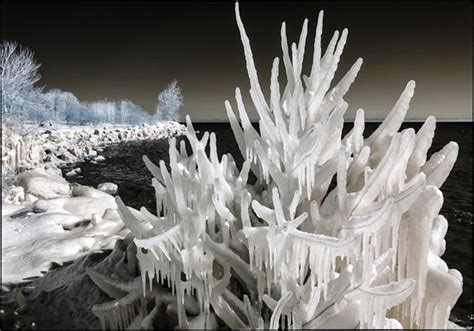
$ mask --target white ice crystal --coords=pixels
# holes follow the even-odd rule
[[[251,125],[239,88],[235,94],[240,124],[229,102],[225,104],[231,127],[245,161],[240,171],[230,154],[218,158],[215,134],[206,132],[200,140],[187,116],[187,134],[193,153],[189,156],[183,143],[178,150],[174,139],[169,143],[170,171],[161,160],[159,167],[144,156],[144,161],[153,176],[158,214],[154,215],[144,208],[138,213],[133,213],[118,199],[118,206],[123,220],[135,236],[142,283],[136,290],[148,296],[159,283],[170,288],[177,298],[177,313],[179,327],[189,327],[192,323],[183,306],[186,300],[196,298],[201,320],[210,323],[215,316],[227,326],[233,328],[410,328],[447,328],[450,310],[463,290],[460,272],[449,268],[440,257],[444,251],[447,222],[439,213],[443,200],[440,188],[457,158],[458,146],[454,141],[425,161],[434,133],[436,120],[431,116],[417,133],[412,128],[399,131],[414,93],[415,82],[409,82],[391,111],[377,130],[368,137],[364,137],[364,111],[359,108],[352,130],[342,138],[343,117],[348,107],[344,97],[362,65],[362,59],[358,59],[344,77],[330,89],[347,37],[347,30],[335,32],[323,56],[321,48],[323,12],[318,17],[312,67],[308,76],[302,75],[303,62],[308,25],[305,19],[299,41],[288,47],[285,22],[281,30],[282,51],[287,83],[282,93],[279,86],[279,58],[274,59],[271,77],[270,99],[266,98],[260,86],[248,38],[236,4],[235,8],[250,81],[250,95],[259,117],[260,133]],[[112,327],[125,327],[132,319],[130,309],[126,315],[111,309],[108,316]],[[149,325],[157,315],[155,309],[139,313],[133,325]],[[258,178],[254,185],[248,181],[250,171]],[[328,192],[333,176],[337,186]]]

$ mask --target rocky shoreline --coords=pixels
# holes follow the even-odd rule
[[[91,308],[93,304],[107,300],[107,296],[92,281],[86,273],[86,269],[92,267],[99,271],[121,275],[126,258],[124,254],[128,239],[124,239],[129,232],[122,222],[112,195],[117,191],[117,185],[111,182],[97,183],[96,188],[67,182],[64,178],[72,179],[81,176],[81,166],[85,162],[96,163],[105,161],[102,151],[107,146],[123,142],[146,141],[167,138],[184,134],[185,127],[175,122],[165,122],[155,126],[129,127],[104,126],[99,128],[79,127],[34,127],[27,135],[2,125],[2,177],[3,181],[2,192],[2,283],[0,315],[1,319],[1,329],[70,328],[100,328],[99,320],[92,314]]]

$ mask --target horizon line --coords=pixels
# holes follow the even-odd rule
[[[472,123],[473,119],[472,118],[462,119],[438,119],[437,117],[436,122],[439,123]],[[194,123],[229,123],[229,120],[195,120],[191,118],[193,124]],[[426,121],[426,118],[422,119],[408,119],[403,121],[405,124],[405,122],[414,123],[422,123]],[[367,120],[364,120],[365,123],[376,123],[383,122],[384,119],[371,119]],[[344,123],[351,123],[356,119],[347,119],[349,120],[344,120]],[[260,120],[251,119],[250,122],[255,123],[256,123]],[[185,123],[185,121],[178,121],[181,122]],[[242,121],[237,121],[240,122]]]

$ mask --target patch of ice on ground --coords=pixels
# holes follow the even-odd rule
[[[97,254],[91,254],[64,267],[55,268],[42,277],[19,285],[11,286],[6,286],[1,295],[2,307],[5,311],[2,315],[2,326],[6,329],[13,329],[15,323],[22,328],[27,328],[34,323],[38,329],[100,329],[99,320],[92,314],[91,307],[94,303],[107,301],[108,296],[96,286],[86,273],[86,268],[91,268],[100,273],[117,275],[125,279],[133,279],[138,271],[131,273],[127,263],[126,248],[130,244],[130,239],[124,240],[117,240],[113,250]],[[22,306],[18,301],[17,297],[24,298]],[[17,310],[16,315],[12,310]]]
[[[118,238],[123,238],[129,231],[125,227],[116,211],[117,206],[112,196],[102,191],[90,187],[78,186],[71,188],[69,184],[62,179],[48,176],[38,171],[18,175],[16,181],[22,184],[24,189],[38,198],[34,203],[20,204],[12,204],[5,201],[2,206],[2,283],[13,283],[20,282],[29,277],[40,276],[51,267],[52,263],[62,264],[93,252],[98,252],[104,249],[111,249]]]
[[[116,193],[118,189],[118,185],[113,183],[107,182],[106,183],[102,183],[97,186],[97,189],[101,191],[105,192],[109,194],[114,194]]]

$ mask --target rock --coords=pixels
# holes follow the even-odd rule
[[[113,208],[117,208],[112,196],[108,196],[113,199],[102,199],[94,195],[93,197],[87,196],[78,196],[63,198],[56,198],[49,201],[50,202],[60,208],[61,208],[70,213],[77,216],[90,219],[91,215],[94,214],[103,215],[106,209]],[[104,195],[106,193],[98,191]]]
[[[110,182],[106,182],[98,185],[97,188],[99,190],[105,192],[109,194],[113,194],[117,193],[118,187],[118,185]]]
[[[75,170],[71,170],[71,171],[65,173],[65,176],[68,177],[72,177],[77,175],[77,172]]]
[[[94,160],[94,161],[98,162],[102,162],[106,160],[105,159],[102,155],[99,155],[95,157]]]
[[[115,199],[107,192],[91,187],[80,185],[76,186],[74,186],[72,190],[72,195],[75,197],[88,197],[102,200],[106,201],[111,204],[115,205]]]
[[[94,213],[94,214],[91,215],[91,220],[92,224],[96,225],[97,224],[103,221],[102,217],[99,215]]]
[[[38,199],[33,203],[32,208],[33,213],[42,213],[50,211],[54,211],[55,212],[63,209],[52,203],[47,200],[42,199]]]
[[[26,204],[32,203],[38,200],[38,198],[33,195],[29,193],[26,193],[25,196],[25,201],[24,199],[23,203]]]
[[[14,185],[22,186],[25,192],[33,195],[38,198],[49,199],[69,195],[70,191],[70,187],[69,183],[62,178],[50,176],[37,170],[33,170],[35,171],[24,172],[18,175],[15,179]]]
[[[6,198],[6,202],[14,204],[19,204],[25,200],[25,193],[23,187],[19,186],[13,186],[8,193],[8,194]]]
[[[72,163],[76,162],[76,156],[68,151],[63,151],[63,152],[60,156],[61,159],[67,163]]]

